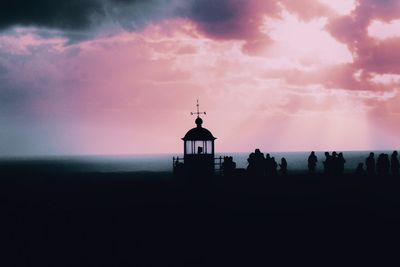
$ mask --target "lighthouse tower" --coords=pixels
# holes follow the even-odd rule
[[[200,112],[198,100],[197,102],[197,112],[192,112],[191,115],[197,115],[197,118],[195,120],[196,127],[188,131],[182,139],[184,143],[184,165],[185,173],[189,175],[213,175],[215,167],[214,162],[214,154],[215,148],[214,144],[215,138],[210,131],[202,126],[204,120],[199,116],[207,112]]]

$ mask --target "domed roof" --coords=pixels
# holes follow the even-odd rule
[[[202,127],[202,119],[199,117],[198,117],[195,122],[196,122],[197,126],[196,128],[192,128],[192,129],[188,131],[182,140],[186,141],[189,140],[193,141],[196,140],[205,141],[210,140],[214,140],[216,139],[208,129]]]

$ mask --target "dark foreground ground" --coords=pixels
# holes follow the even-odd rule
[[[383,266],[390,262],[394,265],[399,264],[400,192],[400,178],[386,177],[353,177],[293,176],[259,180],[249,178],[229,179],[213,178],[210,182],[198,183],[176,182],[169,173],[71,173],[65,172],[43,173],[37,171],[16,173],[7,171],[2,173],[0,181],[1,207],[1,240],[5,247],[2,251],[1,261],[8,262],[0,266],[228,266],[233,264],[247,266],[284,265],[288,263],[299,265],[315,263],[320,266],[333,265],[360,265],[366,263]]]

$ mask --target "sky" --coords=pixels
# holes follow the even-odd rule
[[[196,99],[200,101],[200,109],[208,113],[203,116],[204,124],[216,137],[216,152],[246,152],[259,148],[263,151],[360,150],[399,149],[400,142],[400,0],[280,0],[76,0],[62,1],[36,0],[13,0],[2,4],[0,11],[0,156],[102,154],[182,153],[182,138],[189,129],[196,126],[190,112],[196,111]]]

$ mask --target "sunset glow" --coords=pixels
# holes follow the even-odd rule
[[[63,24],[34,21],[1,21],[0,48],[0,155],[51,154],[124,154],[182,152],[182,136],[194,125],[194,117],[189,115],[195,108],[196,98],[207,114],[204,118],[204,127],[210,129],[217,138],[216,145],[217,152],[232,151],[250,151],[257,147],[266,151],[394,149],[400,147],[400,27],[400,6],[397,1],[360,0],[356,1],[340,1],[308,0],[301,6],[295,5],[297,1],[225,0],[216,4],[211,0],[187,1],[173,0],[167,5],[160,1],[126,1],[123,13],[120,1],[107,0],[108,5],[120,11],[118,19],[111,13],[98,17],[92,16],[92,10],[80,15],[97,20],[88,24],[67,27]],[[145,17],[136,17],[142,10]]]

